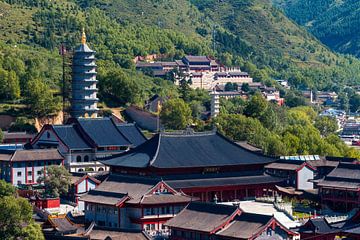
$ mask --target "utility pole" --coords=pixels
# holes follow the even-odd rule
[[[66,88],[65,83],[65,61],[66,49],[65,42],[62,42],[60,47],[60,51],[59,52],[62,57],[62,103],[63,119],[64,124],[65,122],[65,100],[66,102],[65,91]]]

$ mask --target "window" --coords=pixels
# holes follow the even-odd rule
[[[87,154],[84,158],[84,162],[89,162],[89,156]]]
[[[151,209],[150,208],[146,208],[145,207],[144,212],[145,217],[147,215],[151,215]]]
[[[32,171],[28,171],[28,176],[32,176]]]
[[[22,172],[18,171],[20,172],[17,172],[17,175],[18,177],[22,176]]]
[[[103,171],[105,170],[101,167],[97,170],[99,171]]]
[[[77,170],[79,171],[77,172],[83,172],[85,170],[81,168]]]
[[[50,133],[48,131],[47,133],[47,137],[49,140],[50,136]]]
[[[41,171],[37,171],[37,175],[42,175],[42,171],[40,170]]]
[[[21,185],[22,183],[23,182],[19,180],[18,182],[17,180],[17,185]]]
[[[76,162],[81,162],[82,160],[81,156],[79,154],[76,158]]]

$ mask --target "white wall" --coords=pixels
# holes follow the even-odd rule
[[[309,180],[314,179],[314,172],[306,166],[301,169],[301,170],[297,172],[297,189],[302,190],[313,189],[313,183],[311,182],[309,182]]]

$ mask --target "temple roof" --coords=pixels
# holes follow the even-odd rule
[[[263,174],[249,175],[241,176],[243,175],[237,176],[222,176],[225,174],[216,174],[219,176],[212,177],[208,177],[204,175],[200,178],[178,179],[165,180],[170,186],[176,189],[181,189],[195,187],[201,187],[222,186],[246,185],[268,184],[271,183],[279,183],[283,181],[283,179]]]
[[[216,235],[221,236],[239,239],[249,239],[264,228],[273,218],[272,216],[267,215],[263,215],[251,213],[247,213],[243,212],[238,216],[236,216],[232,222],[226,227],[222,230],[217,233]]]
[[[313,218],[315,219],[310,219],[302,226],[297,229],[298,232],[303,233],[311,233],[324,234],[333,232],[338,230],[337,228],[333,228],[327,221],[325,218]]]
[[[226,223],[232,220],[240,211],[239,207],[225,205],[208,203],[196,202],[192,202],[175,217],[169,220],[165,225],[173,228],[177,228],[184,229],[192,231],[199,231],[203,232],[210,233],[217,230]]]
[[[42,161],[49,160],[47,161],[56,160],[63,160],[64,158],[59,152],[57,149],[32,149],[30,150],[0,150],[0,161],[22,162],[25,161]]]
[[[78,118],[77,121],[82,130],[93,140],[96,145],[100,147],[105,146],[128,146],[132,144],[129,141],[118,129],[114,122],[109,118]]]
[[[118,124],[116,125],[118,129],[134,146],[138,146],[145,142],[147,139],[142,133],[138,127],[134,124],[130,123],[128,124]]]
[[[140,130],[135,124],[116,124],[111,118],[92,118],[84,119],[80,118],[78,119],[73,119],[66,125],[46,125],[40,133],[33,139],[32,144],[34,144],[38,141],[45,146],[47,144],[56,146],[58,143],[53,141],[49,141],[40,138],[43,133],[44,135],[44,129],[52,129],[62,143],[72,150],[87,149],[91,149],[95,147],[118,146],[129,146],[134,147],[140,145],[147,140]]]
[[[261,164],[272,163],[275,159],[245,149],[215,131],[210,133],[193,133],[189,134],[163,133],[158,134],[143,144],[125,153],[106,158],[102,161],[105,165],[112,166],[117,166],[139,168],[145,168],[149,166],[157,168],[180,168],[203,167],[212,167]]]
[[[79,133],[74,127],[74,125],[53,125],[53,128],[55,132],[64,144],[68,146],[71,149],[91,149],[91,146],[83,139]]]
[[[78,46],[75,50],[76,53],[80,52],[79,53],[83,52],[90,53],[95,53],[95,51],[93,51],[93,50],[89,48],[89,46],[85,43],[86,44],[82,44]]]
[[[79,227],[74,224],[70,219],[65,216],[61,216],[55,217],[57,216],[52,216],[48,218],[48,220],[51,225],[57,232],[69,234],[70,233],[75,233],[78,229]]]
[[[338,167],[336,168],[332,171],[322,180],[318,183],[318,186],[327,187],[342,188],[355,189],[355,190],[360,188],[360,164],[344,163],[339,163]]]
[[[108,179],[99,185],[96,189],[92,190],[81,198],[82,201],[96,203],[111,205],[116,205],[123,202],[134,204],[155,204],[162,203],[160,204],[169,203],[187,203],[191,201],[192,198],[182,193],[177,192],[169,187],[169,193],[157,194],[151,192],[160,183],[167,185],[160,180],[145,177],[120,175],[111,174]]]
[[[122,230],[109,228],[103,227],[95,226],[90,229],[83,235],[88,236],[93,240],[146,240],[150,239],[145,235],[145,233],[138,230],[128,230],[120,229]]]
[[[194,56],[188,55],[183,58],[186,59],[188,62],[195,63],[209,62],[210,64],[211,60],[206,56]]]

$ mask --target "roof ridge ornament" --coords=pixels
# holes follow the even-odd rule
[[[87,40],[84,26],[82,29],[82,30],[81,44],[86,44],[86,40]]]

